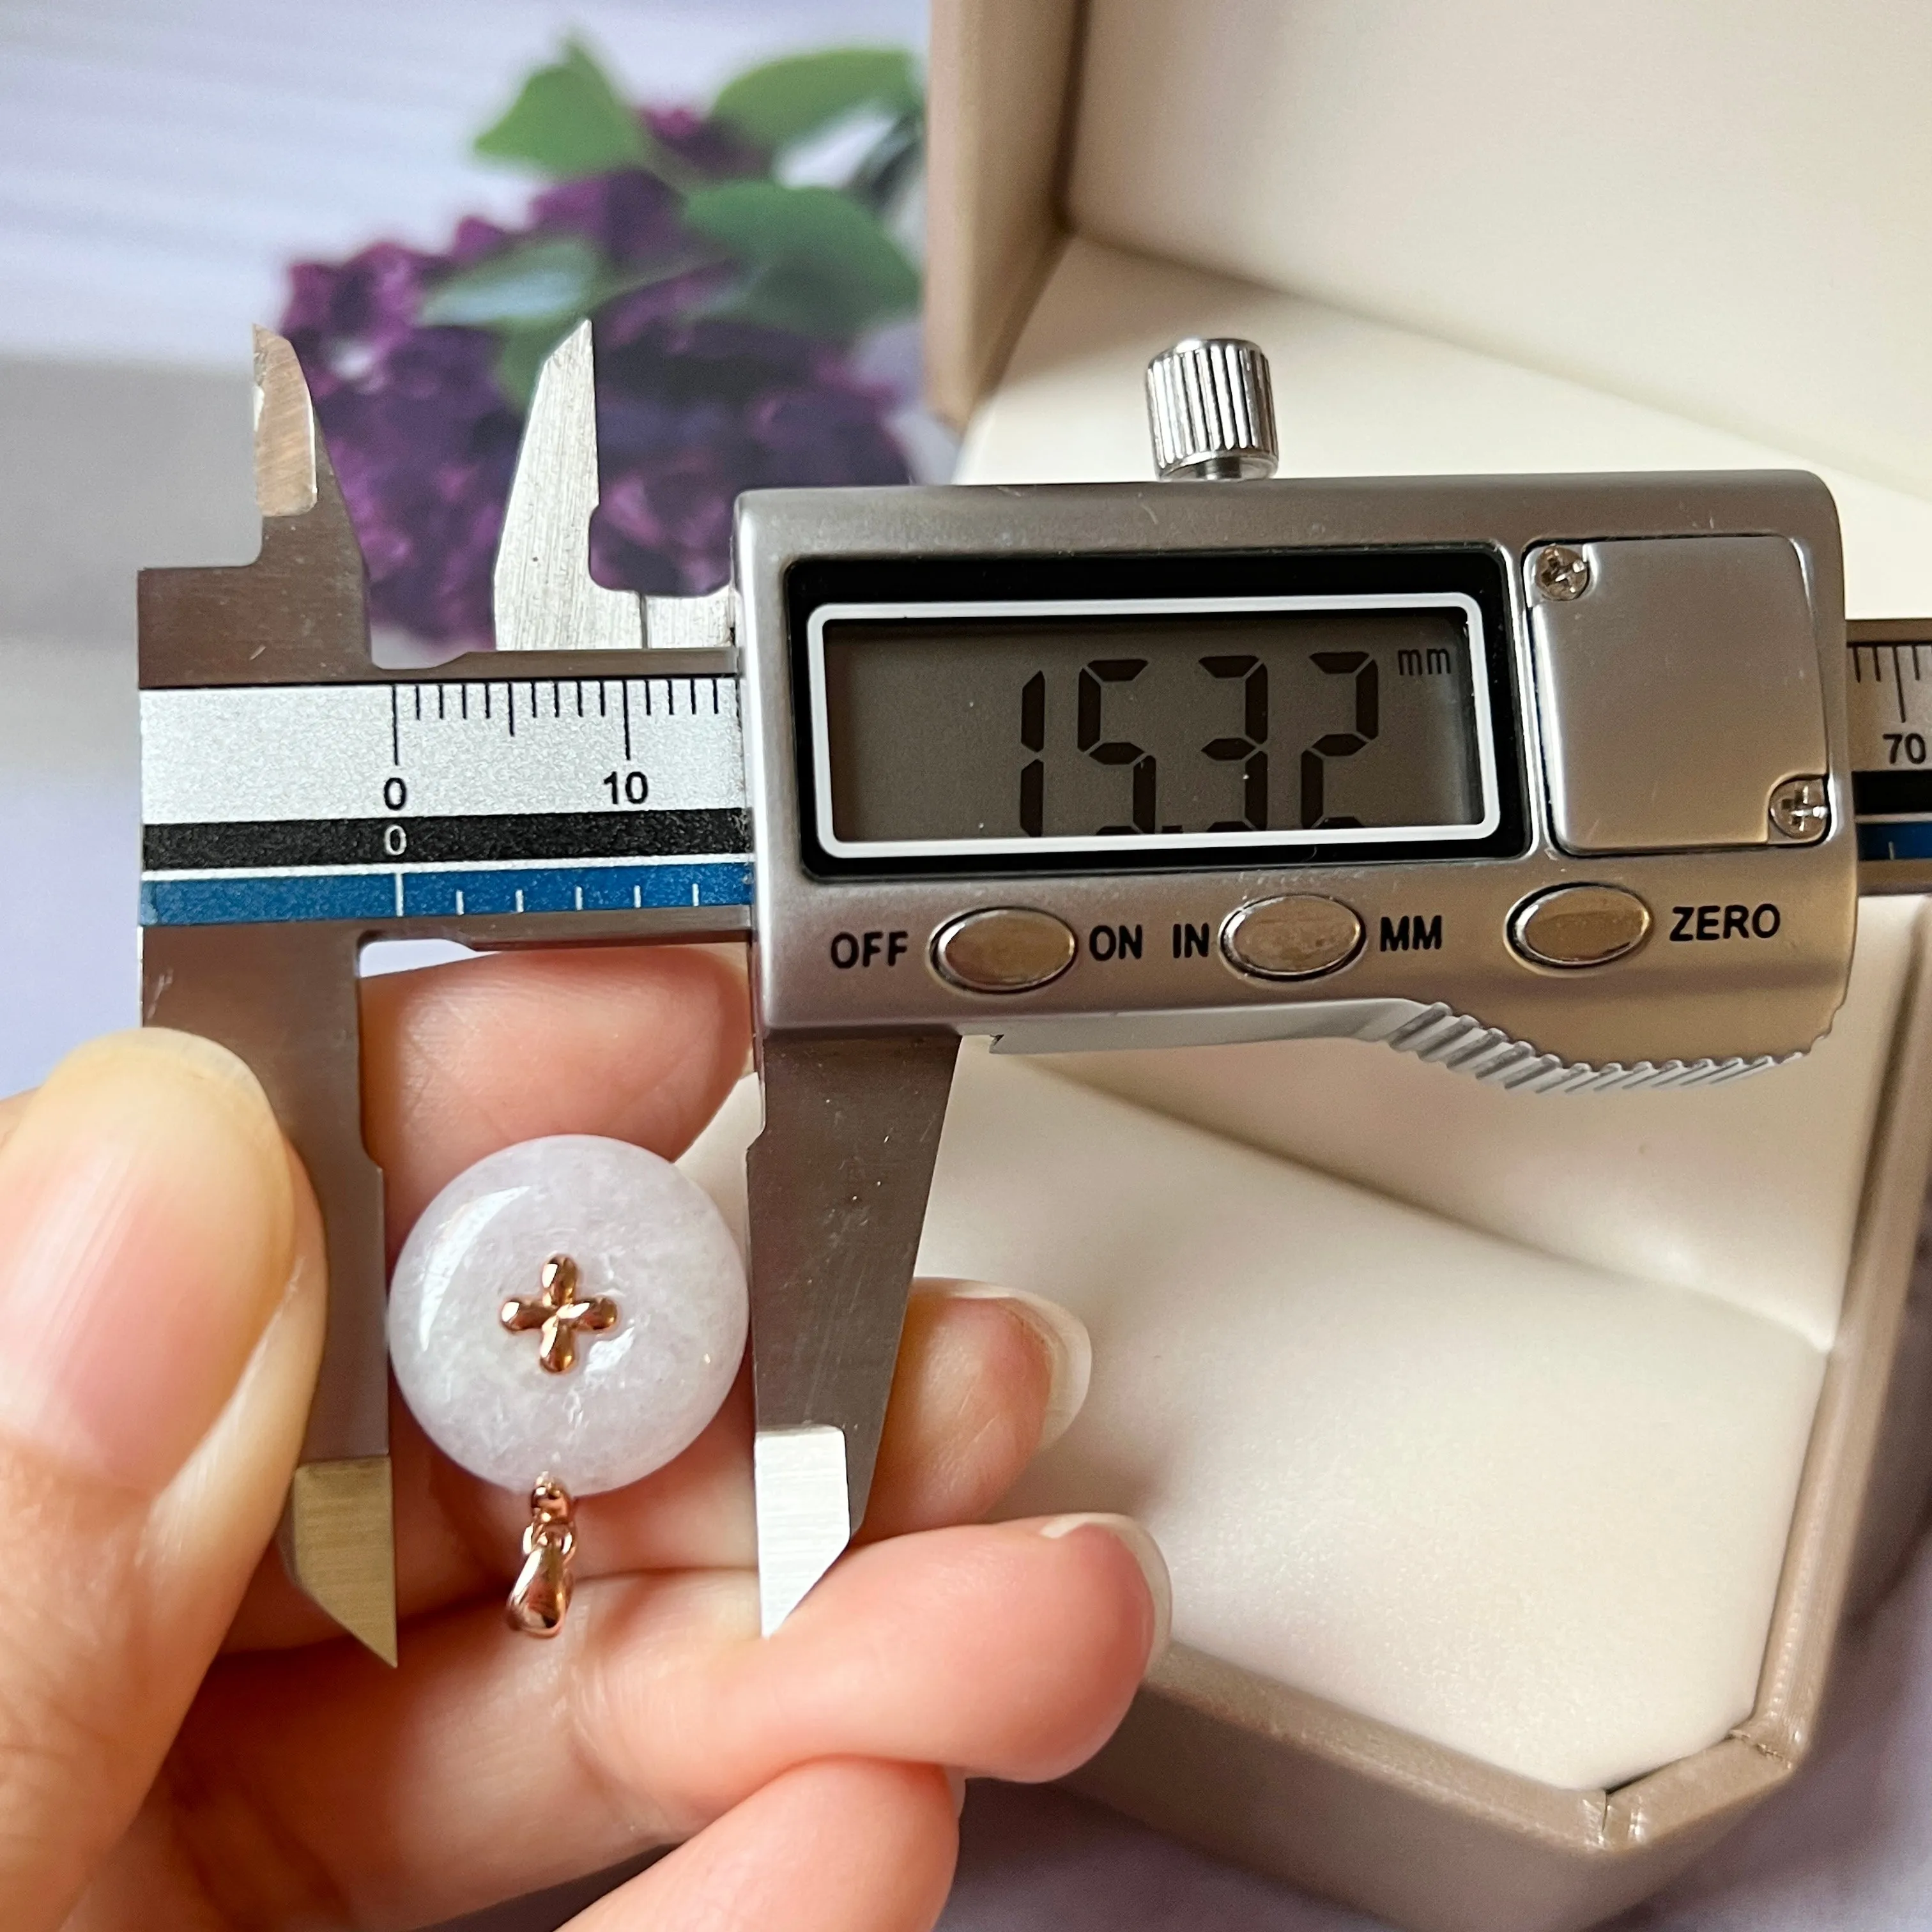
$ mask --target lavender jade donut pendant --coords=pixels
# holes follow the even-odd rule
[[[592,1136],[558,1136],[523,1142],[484,1158],[452,1181],[428,1206],[404,1244],[393,1275],[388,1322],[390,1354],[398,1388],[424,1432],[454,1461],[488,1481],[526,1492],[532,1500],[523,1571],[509,1602],[510,1622],[533,1634],[554,1634],[568,1604],[575,1534],[573,1498],[634,1483],[672,1460],[704,1429],[731,1386],[745,1346],[748,1310],[743,1268],[732,1238],[709,1197],[672,1164],[629,1144]]]

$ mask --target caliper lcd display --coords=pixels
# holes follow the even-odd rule
[[[1466,594],[1439,593],[819,607],[808,626],[818,826],[825,849],[835,856],[1149,850],[1318,843],[1324,847],[1480,837],[1496,827],[1498,809],[1481,610]]]

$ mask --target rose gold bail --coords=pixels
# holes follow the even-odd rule
[[[506,1618],[512,1628],[525,1634],[545,1638],[554,1636],[561,1628],[572,1600],[575,1536],[573,1499],[562,1487],[547,1476],[539,1480],[530,1494],[531,1520],[523,1534],[524,1562],[506,1603]]]

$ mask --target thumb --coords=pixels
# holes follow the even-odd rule
[[[8,1924],[31,1932],[57,1926],[140,1806],[275,1524],[307,1413],[323,1326],[324,1276],[314,1204],[254,1076],[225,1049],[184,1034],[149,1030],[100,1040],[70,1055],[26,1105],[0,1151],[0,1889]]]

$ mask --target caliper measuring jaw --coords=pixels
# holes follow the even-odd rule
[[[760,1041],[764,1128],[747,1154],[754,1372],[758,1421],[755,1474],[761,1624],[766,1634],[778,1627],[846,1547],[865,1514],[960,1039],[950,1031],[852,1037],[766,1036]]]
[[[396,1660],[395,1613],[384,1311],[385,1250],[381,1177],[362,1144],[356,973],[361,932],[346,924],[151,925],[145,886],[141,950],[143,1022],[205,1035],[229,1047],[251,1066],[308,1169],[321,1209],[331,1280],[327,1330],[318,1385],[278,1535],[289,1575],[328,1616],[390,1664]],[[366,677],[370,668],[362,560],[291,347],[260,329],[255,338],[255,482],[263,532],[259,557],[243,568],[144,570],[138,586],[140,674],[142,689]]]
[[[754,1479],[762,1628],[773,1630],[847,1546],[865,1514],[959,1040],[952,1030],[849,1036],[770,1034],[760,1027],[756,1042],[764,1124],[746,1159],[755,1417]],[[598,496],[592,338],[586,323],[558,347],[544,365],[524,436],[497,565],[495,598],[499,650],[704,648],[733,639],[733,594],[729,586],[706,598],[639,598],[597,586],[586,568],[588,524]]]

